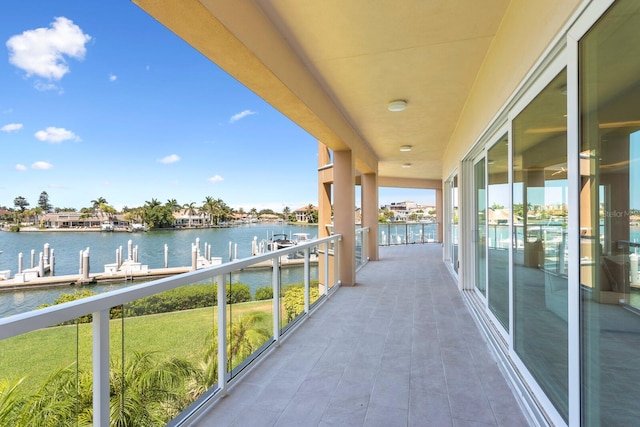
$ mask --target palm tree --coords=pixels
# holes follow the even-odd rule
[[[78,403],[78,392],[76,387],[77,373],[73,364],[55,372],[50,376],[35,394],[25,399],[16,417],[10,425],[22,425],[52,427],[77,425],[75,419],[79,410]]]
[[[217,208],[216,201],[211,196],[207,196],[203,202],[203,206],[202,207],[203,211],[208,213],[209,217],[209,223],[213,225],[213,218]]]
[[[17,391],[24,378],[14,382],[10,382],[6,379],[0,380],[0,425],[11,425],[11,423],[15,421],[19,412],[22,401],[17,395]]]
[[[99,209],[101,205],[105,205],[108,204],[107,200],[103,197],[98,197],[97,199],[93,200],[91,200],[92,207],[95,209]]]
[[[313,204],[309,204],[306,209],[306,212],[307,222],[312,223],[314,223],[318,221],[315,217],[316,212],[317,212],[315,207]]]
[[[233,321],[230,328],[229,334],[228,351],[227,355],[228,359],[228,366],[232,368],[238,365],[264,344],[270,335],[269,330],[262,328],[255,328],[255,326],[265,315],[265,313],[252,313]]]
[[[168,199],[165,205],[170,208],[172,212],[177,212],[180,208],[180,204],[178,203],[176,199]]]
[[[121,361],[112,362],[110,371],[111,397],[110,404],[111,426],[131,426],[164,425],[178,414],[189,402],[184,401],[187,397],[185,387],[185,383],[195,372],[192,366],[186,360],[175,358],[159,362],[150,352],[134,352],[126,357],[124,365]]]
[[[291,213],[291,209],[287,206],[285,206],[283,210],[283,216],[285,221],[289,222]]]
[[[196,214],[197,210],[195,202],[191,202],[182,206],[185,208],[185,212],[189,217],[189,228],[193,227],[192,226],[192,216]]]

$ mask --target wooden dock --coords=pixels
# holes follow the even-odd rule
[[[31,278],[27,281],[18,281],[14,278],[5,280],[0,280],[0,292],[7,291],[53,287],[76,286],[89,284],[115,282],[134,281],[148,281],[185,273],[193,270],[190,266],[188,267],[171,267],[165,268],[143,269],[138,270],[122,268],[116,271],[94,273],[90,273],[87,278],[80,274],[37,277]],[[304,259],[289,259],[281,261],[281,268],[288,268],[299,267],[304,264]],[[257,263],[242,270],[247,271],[266,269],[272,269],[272,264],[270,260],[265,262]],[[317,259],[310,260],[311,265],[317,265]]]

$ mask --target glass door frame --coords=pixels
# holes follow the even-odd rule
[[[509,332],[507,331],[489,307],[489,295],[491,291],[491,284],[489,283],[488,244],[486,238],[484,247],[485,253],[485,282],[486,290],[484,295],[475,285],[475,275],[477,258],[476,226],[477,208],[475,194],[476,189],[475,174],[475,167],[480,161],[484,161],[484,170],[485,190],[484,199],[485,209],[487,213],[488,205],[488,152],[507,135],[508,147],[508,184],[509,188],[508,203],[510,215],[512,215],[512,193],[511,188],[513,181],[511,127],[509,122],[494,130],[489,138],[487,138],[480,152],[476,154],[470,164],[470,174],[469,187],[473,189],[472,210],[473,214],[472,243],[472,262],[468,273],[473,279],[473,292],[482,302],[484,313],[491,321],[495,328],[500,334],[503,340],[508,343],[509,348],[513,347],[512,337],[510,333],[513,329],[513,246],[509,245],[508,255],[509,261],[508,271],[509,277]],[[510,219],[507,232],[510,237],[514,236],[513,220]],[[485,214],[485,228],[489,217]]]

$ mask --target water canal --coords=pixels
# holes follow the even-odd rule
[[[256,225],[226,228],[169,230],[140,233],[98,232],[0,232],[0,270],[11,270],[12,275],[18,270],[18,254],[23,252],[23,268],[31,267],[31,251],[35,251],[35,263],[47,242],[54,251],[55,257],[55,275],[77,274],[79,270],[79,252],[90,247],[91,272],[99,272],[104,270],[104,265],[115,262],[117,249],[122,246],[124,258],[127,256],[128,241],[131,240],[133,247],[138,247],[138,261],[152,269],[164,267],[164,246],[168,246],[168,267],[189,266],[191,263],[191,246],[198,238],[202,247],[206,244],[211,245],[211,257],[221,257],[225,263],[231,257],[243,258],[251,256],[252,242],[255,236],[258,242],[269,240],[274,233],[308,233],[310,238],[317,237],[317,226],[306,226],[262,224]],[[72,292],[71,286],[62,287],[0,292],[0,318],[32,310],[45,303],[51,303],[62,293]],[[257,286],[264,286],[264,275],[258,272],[243,273],[237,280],[249,285],[253,292]],[[121,287],[141,283],[140,282],[110,283],[87,285],[93,292],[101,293]],[[287,269],[283,279],[290,283],[302,280],[302,269]]]

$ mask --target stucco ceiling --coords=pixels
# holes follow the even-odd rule
[[[284,36],[309,70],[327,92],[345,117],[379,159],[379,175],[434,179],[441,179],[441,158],[475,78],[508,5],[506,0],[481,1],[422,0],[414,1],[346,1],[338,0],[317,2],[294,0],[259,2],[268,17]],[[408,107],[402,112],[390,112],[387,108],[389,100],[405,99]],[[412,152],[400,152],[399,147],[406,144],[413,146]],[[402,168],[403,163],[411,163],[412,168]]]
[[[168,27],[301,126],[333,149],[351,148],[360,162],[355,164],[361,169],[377,169],[381,178],[442,179],[441,160],[484,58],[509,4],[509,0],[466,1],[462,0],[321,0],[234,1],[212,0],[133,0]],[[387,107],[390,100],[405,99],[408,107],[402,112],[389,112]],[[399,152],[400,145],[412,145],[412,152]],[[411,163],[411,168],[402,168],[404,163]]]

